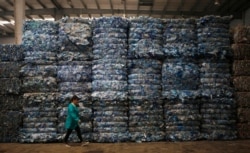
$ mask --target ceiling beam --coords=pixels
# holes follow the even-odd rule
[[[165,14],[166,14],[168,3],[170,1],[166,0],[165,3],[165,5],[161,15],[161,17],[162,19]]]
[[[58,0],[51,0],[51,1],[56,8],[58,9],[62,9],[61,5],[56,1]]]
[[[51,15],[55,13],[55,12],[59,14],[59,15],[76,14],[89,14],[87,13],[94,14],[112,14],[112,10],[110,9],[91,9],[85,10],[78,8],[69,8],[61,9],[61,10],[50,8],[46,8],[48,9],[42,9],[26,10],[26,15]],[[153,10],[152,13],[157,15],[161,15],[164,13],[167,15],[181,15],[184,14],[188,16],[194,16],[192,15],[198,16],[202,16],[207,15],[207,11],[183,11],[181,12],[182,14],[178,11],[170,11],[164,10],[166,11],[158,10]],[[14,14],[14,11],[0,11],[0,16],[6,16],[10,15],[10,16]],[[137,12],[137,10],[131,10],[127,9],[126,12],[128,14],[136,14]],[[122,10],[118,9],[113,9],[114,13],[118,14],[122,14],[123,12]],[[144,14],[148,14],[152,11],[148,10],[140,10],[140,13]],[[220,15],[216,12],[211,12],[210,10],[210,13],[212,13],[215,15]]]
[[[138,0],[137,7],[137,12],[136,13],[138,18],[140,11],[140,9],[139,0]]]
[[[112,9],[112,15],[114,15],[113,6],[112,0],[109,0],[111,11]]]
[[[40,1],[42,0],[37,0],[37,2],[44,8],[48,8],[44,5],[45,4]]]
[[[83,1],[85,0],[80,0],[83,6],[87,11],[88,9],[88,8],[85,2]],[[88,14],[88,15],[91,19],[91,14],[89,13]]]
[[[155,2],[155,0],[153,0],[152,3],[152,5],[150,7],[150,12],[149,16],[153,15],[152,14],[152,10]]]
[[[31,5],[26,2],[28,1],[25,1],[25,4],[28,8],[33,10],[34,9]],[[38,16],[44,20],[44,17],[42,15],[38,15]],[[26,14],[27,18],[32,19],[32,17],[31,17],[27,15]]]
[[[71,0],[67,0],[67,4],[72,8],[74,8],[73,4]]]
[[[96,6],[97,4],[97,9],[100,10],[100,6],[97,0],[95,0]],[[99,15],[100,13],[100,16],[104,16],[103,15],[100,11]]]

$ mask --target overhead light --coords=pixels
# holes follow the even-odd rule
[[[220,4],[219,0],[215,0],[214,3],[215,6],[220,6]]]

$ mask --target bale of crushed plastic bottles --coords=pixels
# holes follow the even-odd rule
[[[197,58],[200,54],[198,49],[197,51],[197,39],[196,20],[191,18],[189,19],[164,19],[163,22],[163,36],[162,34],[163,40],[163,48],[164,56],[170,58],[182,58],[186,57]]]
[[[0,121],[1,119],[0,128],[0,142],[4,142],[15,143],[19,142],[19,130],[22,125],[22,112],[20,111],[5,110],[1,110],[0,113]]]
[[[100,17],[102,18],[93,19],[92,23],[93,31],[93,55],[94,59],[92,65],[92,93],[91,95],[93,103],[93,140],[96,142],[123,142],[129,140],[128,125],[128,118],[127,111],[128,113],[127,92],[127,49],[128,45],[127,42],[127,38],[128,20],[118,17]]]
[[[56,105],[57,107],[58,94],[56,93],[48,93],[42,92],[34,93],[30,92],[32,93],[24,93],[23,96],[23,123],[22,127],[19,132],[19,141],[23,143],[45,142],[53,142],[57,141],[56,137],[57,129],[56,131],[57,118]]]
[[[201,102],[200,106],[201,122],[201,138],[211,140],[231,140],[237,138],[236,129],[236,107],[235,102],[233,98],[235,90],[232,84],[232,61],[233,57],[232,50],[230,44],[229,21],[230,23],[231,17],[227,16],[222,17],[218,16],[211,16],[200,17],[197,21],[197,30],[198,48],[202,53],[202,57],[200,61],[200,83],[199,88],[201,92]]]
[[[162,44],[162,29],[163,27],[162,22],[160,19],[149,17],[140,16],[140,17],[133,18],[129,19],[129,28],[128,41],[129,45],[128,54],[128,58],[134,59],[137,58],[147,58],[160,59],[163,57]]]
[[[22,86],[21,90],[23,94],[23,125],[19,132],[19,141],[24,143],[41,142],[53,142],[57,141],[57,131],[56,127],[57,119],[57,113],[56,111],[58,95],[57,94],[58,88],[56,76],[57,76],[57,53],[59,48],[58,37],[58,23],[53,21],[25,21],[23,31],[23,36],[22,40],[24,51],[24,63],[20,70],[20,73],[22,81]]]
[[[201,56],[205,58],[209,58],[225,59],[230,58],[232,57],[232,53],[230,45],[230,40],[229,25],[231,18],[230,16],[224,16],[224,17],[209,15],[211,16],[206,16],[202,17],[197,20],[197,33],[198,49],[200,53],[201,51]]]
[[[23,46],[21,45],[0,45],[0,61],[3,62],[9,62],[7,61],[12,62],[23,61],[24,57]]]

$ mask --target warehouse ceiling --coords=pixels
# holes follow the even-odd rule
[[[64,16],[77,17],[89,17],[91,18],[105,16],[120,16],[124,17],[145,16],[150,16],[160,18],[175,18],[198,17],[206,15],[219,15],[223,16],[228,15],[233,15],[234,18],[241,18],[244,11],[250,8],[250,0],[25,0],[25,11],[27,20],[55,20],[59,19]],[[14,0],[0,0],[0,37],[10,36],[14,35]]]

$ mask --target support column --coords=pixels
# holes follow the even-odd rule
[[[15,10],[14,8],[15,25],[15,43],[17,44],[21,44],[22,42],[22,37],[23,33],[22,33],[24,18],[25,20],[25,0],[15,0],[14,2],[14,6]]]

